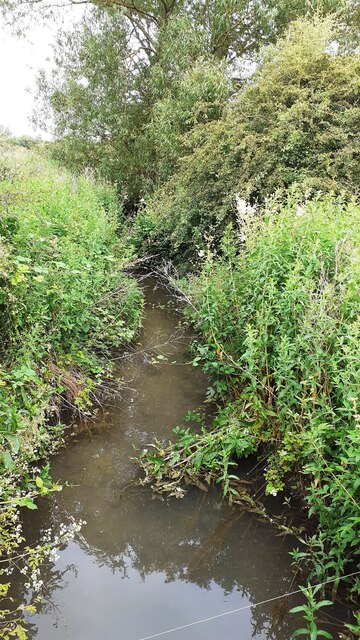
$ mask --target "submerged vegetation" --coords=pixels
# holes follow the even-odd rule
[[[360,360],[359,346],[360,260],[359,153],[360,109],[359,6],[347,1],[312,2],[180,1],[108,3],[99,0],[71,30],[60,30],[53,71],[39,74],[36,122],[51,122],[56,139],[45,150],[23,150],[28,145],[2,143],[0,235],[0,319],[1,333],[0,406],[3,483],[7,483],[6,504],[27,499],[19,490],[51,488],[50,480],[38,469],[36,479],[21,464],[36,461],[57,438],[60,407],[65,403],[79,410],[90,410],[96,387],[105,374],[103,357],[133,338],[140,321],[142,299],[136,284],[123,274],[131,256],[176,266],[176,284],[188,302],[185,313],[198,332],[192,362],[212,375],[207,397],[219,407],[214,422],[197,430],[177,430],[173,444],[156,443],[155,451],[140,458],[147,478],[159,491],[181,496],[186,482],[202,485],[216,480],[232,501],[242,502],[236,472],[240,459],[259,453],[267,494],[300,500],[311,521],[304,551],[293,551],[294,562],[304,567],[314,583],[332,582],[332,599],[344,574],[359,570]],[[325,634],[316,628],[315,611],[327,601],[308,586],[304,635],[311,639]],[[355,603],[360,595],[360,578],[347,582],[347,597]],[[48,3],[26,0],[24,7],[46,10]],[[17,6],[10,0],[0,4],[15,17]],[[350,631],[359,636],[360,627],[354,623]],[[55,168],[54,159],[68,170]]]

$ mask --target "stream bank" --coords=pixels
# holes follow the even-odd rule
[[[157,438],[170,439],[174,425],[183,424],[185,412],[199,408],[203,404],[208,381],[202,372],[188,364],[188,346],[192,337],[187,329],[179,328],[179,317],[169,304],[169,296],[150,279],[146,286],[146,315],[138,345],[118,360],[117,376],[126,381],[120,402],[105,407],[102,413],[72,438],[67,447],[57,455],[52,466],[52,478],[71,482],[73,486],[41,503],[38,511],[26,513],[24,526],[28,540],[36,542],[49,527],[56,532],[70,515],[87,522],[75,539],[59,550],[59,560],[44,567],[42,599],[38,612],[29,618],[31,638],[39,640],[95,640],[117,637],[134,640],[237,608],[251,606],[243,612],[180,631],[172,636],[178,640],[217,640],[221,634],[230,639],[288,640],[301,624],[301,617],[288,615],[287,610],[299,602],[295,598],[254,608],[254,604],[295,589],[289,552],[293,546],[292,539],[279,537],[271,526],[261,522],[253,515],[228,506],[216,490],[204,493],[192,487],[183,500],[154,500],[150,489],[137,486],[139,470],[133,459],[135,446],[140,449]],[[19,577],[12,594],[18,601],[29,597]]]

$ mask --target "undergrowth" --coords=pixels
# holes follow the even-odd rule
[[[94,410],[98,397],[97,390],[103,386],[110,372],[104,357],[111,355],[111,350],[131,341],[140,325],[142,309],[142,295],[134,280],[125,275],[124,270],[132,258],[121,243],[117,234],[121,218],[115,193],[111,188],[97,183],[89,177],[75,177],[56,168],[41,151],[29,151],[2,143],[0,151],[0,327],[1,333],[0,356],[0,563],[17,556],[24,543],[18,511],[20,507],[36,508],[35,498],[61,488],[52,483],[46,458],[58,448],[63,439],[62,410],[89,412]],[[26,552],[25,571],[34,590],[39,584],[39,561],[52,547],[49,540],[46,545]],[[0,624],[0,637],[21,637],[25,633],[19,620],[19,612],[9,612],[5,607]],[[6,596],[8,588],[7,583],[1,587],[1,595]],[[5,564],[0,564],[0,574],[4,574]]]
[[[159,442],[154,453],[141,457],[147,480],[160,491],[181,495],[178,482],[221,482],[225,494],[232,500],[241,501],[235,471],[239,459],[257,450],[266,461],[263,470],[267,494],[274,495],[284,491],[301,497],[315,528],[305,552],[294,551],[294,561],[307,569],[309,577],[319,583],[333,578],[333,598],[342,575],[359,567],[360,530],[360,426],[359,403],[360,368],[359,346],[360,260],[360,210],[356,203],[329,196],[303,202],[298,194],[290,194],[285,205],[274,198],[261,214],[238,199],[238,215],[242,222],[240,230],[228,227],[219,253],[208,252],[197,276],[180,283],[190,302],[186,313],[201,335],[194,347],[194,366],[201,365],[214,379],[207,394],[222,406],[211,428],[195,432],[186,429],[165,449]],[[355,603],[360,591],[360,579],[349,580],[348,593]]]

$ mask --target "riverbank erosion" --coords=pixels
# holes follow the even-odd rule
[[[1,333],[0,356],[0,420],[1,558],[17,555],[23,542],[18,510],[22,506],[35,510],[34,498],[60,488],[51,481],[47,459],[63,441],[62,411],[88,414],[95,409],[111,375],[110,352],[132,341],[139,328],[142,314],[143,296],[135,281],[123,272],[132,258],[117,236],[122,214],[113,188],[95,181],[90,177],[75,177],[55,166],[41,146],[34,152],[2,142],[0,163],[0,327]],[[6,584],[1,593],[6,596]]]

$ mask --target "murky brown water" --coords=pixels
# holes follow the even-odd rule
[[[133,445],[141,448],[156,437],[171,437],[172,427],[184,421],[184,412],[198,408],[204,400],[207,381],[201,372],[187,364],[190,334],[177,331],[179,318],[167,305],[168,299],[163,290],[153,290],[154,282],[148,282],[146,316],[137,354],[120,362],[118,374],[128,382],[120,406],[107,408],[107,413],[97,418],[95,431],[82,433],[58,455],[52,469],[52,478],[71,481],[74,485],[44,502],[38,512],[31,512],[30,535],[35,539],[40,538],[42,529],[59,526],[70,514],[87,521],[78,537],[62,550],[57,564],[46,567],[43,577],[45,581],[44,599],[39,612],[31,618],[31,637],[40,640],[137,640],[168,629],[264,600],[294,589],[288,552],[293,541],[277,537],[271,527],[258,522],[254,516],[225,506],[217,492],[206,494],[194,489],[182,500],[161,501],[152,499],[151,490],[133,485],[139,472],[131,458],[134,454]],[[162,636],[174,640],[249,640],[253,638],[272,640],[289,640],[299,621],[268,604]],[[151,361],[157,353],[167,357],[155,366]]]

